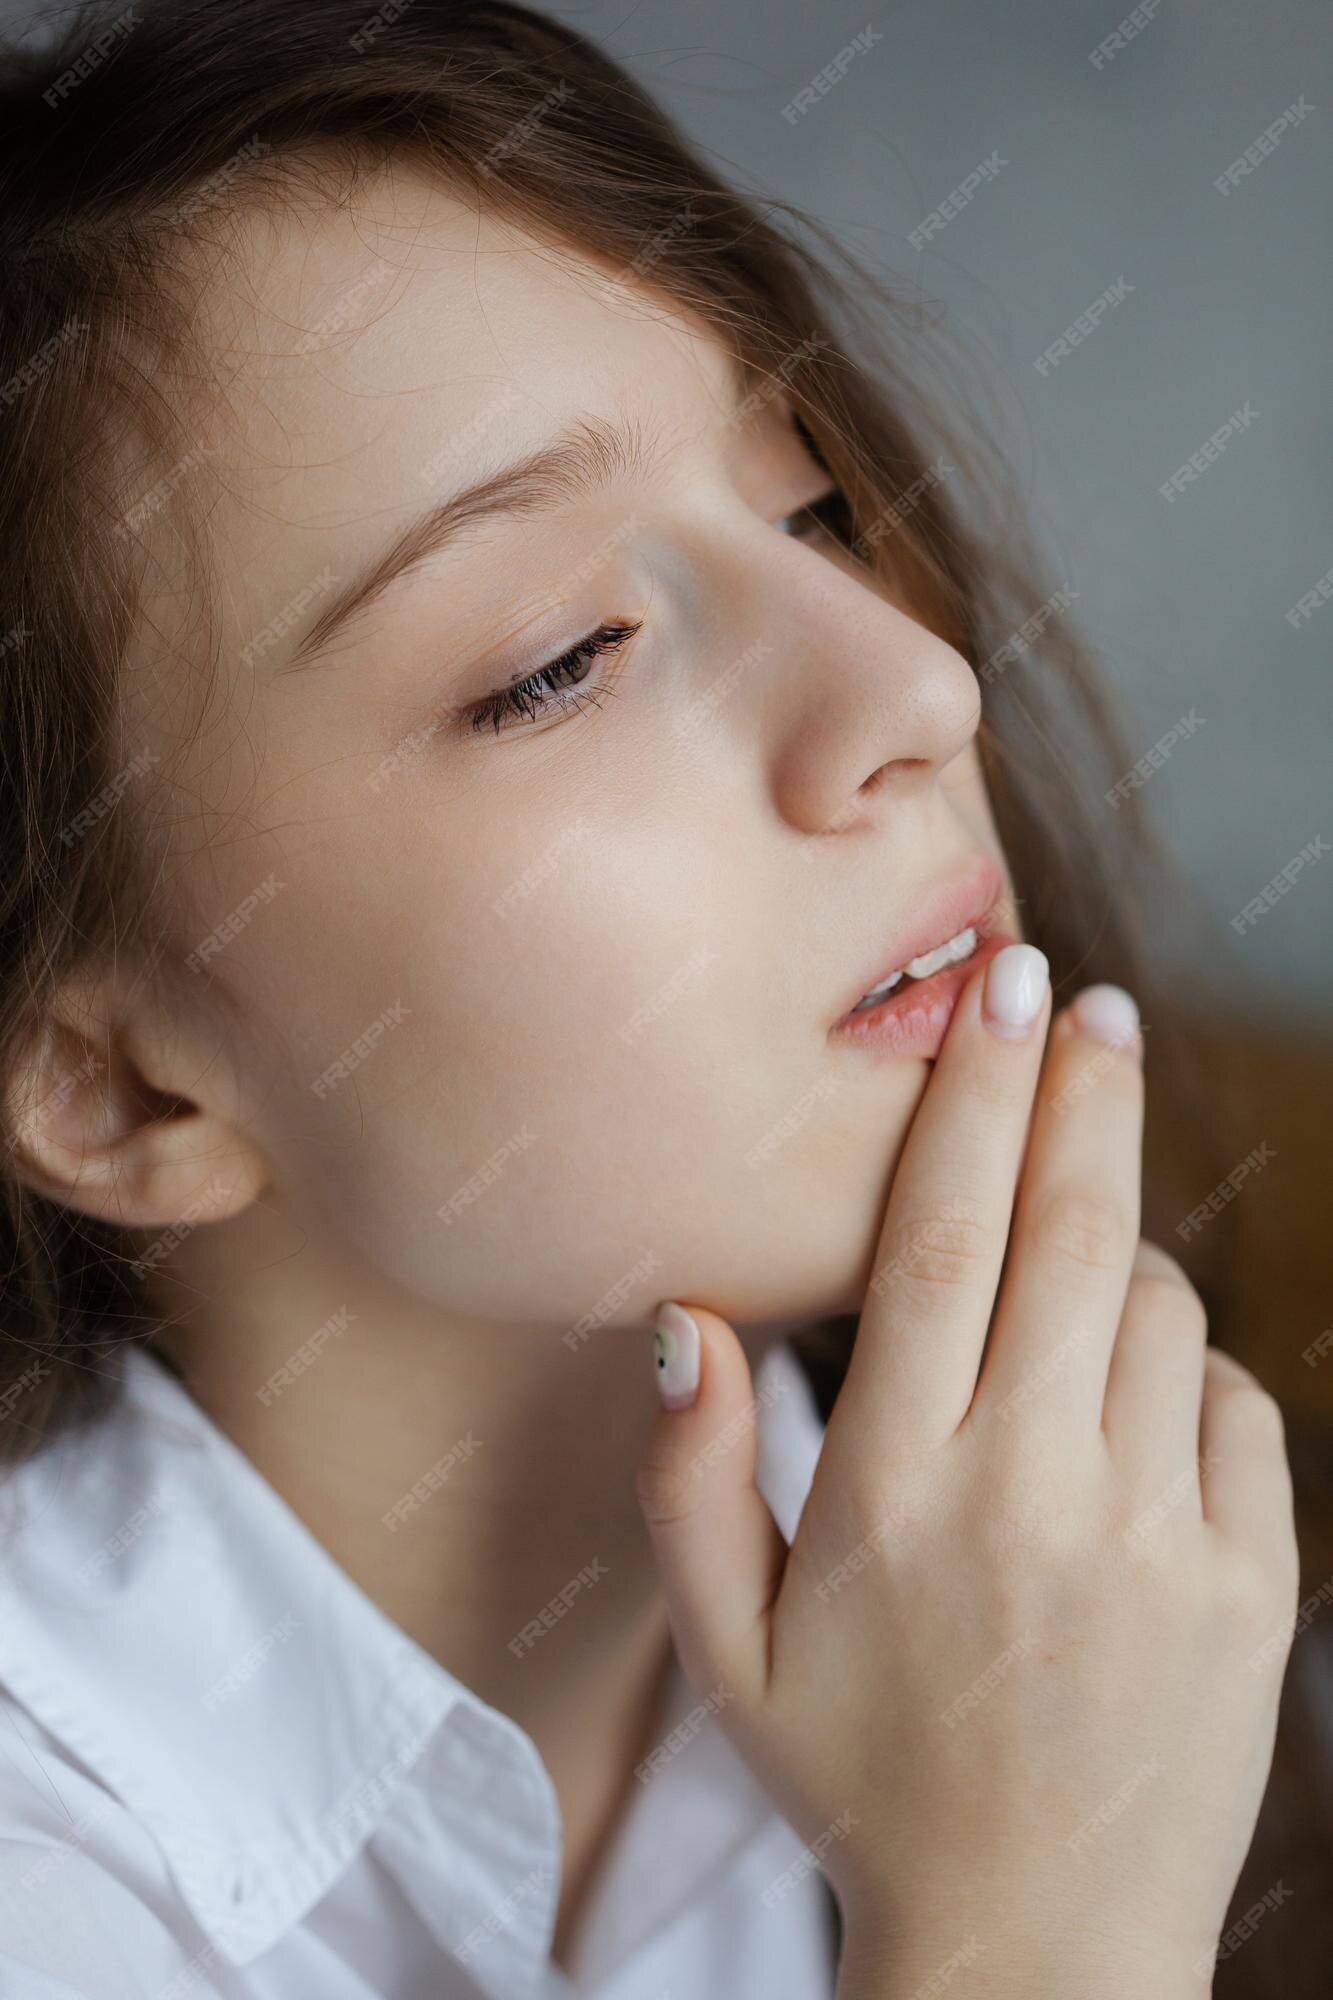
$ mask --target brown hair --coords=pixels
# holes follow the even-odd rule
[[[0,395],[5,474],[0,489],[0,730],[7,786],[0,970],[0,1087],[9,1146],[0,1156],[4,1279],[0,1302],[0,1462],[12,1462],[104,1411],[116,1393],[118,1352],[161,1330],[123,1233],[33,1191],[15,1156],[13,1089],[59,984],[89,967],[123,960],[169,993],[179,951],[157,888],[155,790],[124,740],[117,686],[142,576],[141,523],[165,512],[206,566],[204,527],[189,511],[187,385],[207,374],[190,319],[200,263],[226,256],[228,231],[245,205],[313,197],[345,202],[363,174],[404,153],[533,232],[574,245],[695,313],[736,347],[758,398],[783,390],[847,501],[838,532],[974,665],[983,685],[982,755],[1027,934],[1048,952],[1058,1001],[1091,979],[1117,979],[1140,996],[1151,1081],[1143,1230],[1175,1246],[1173,1226],[1239,1155],[1208,1120],[1186,1043],[1133,942],[1129,916],[1160,867],[1135,812],[1105,810],[1104,791],[1134,764],[1097,684],[1063,578],[1048,576],[1015,509],[1003,456],[970,396],[971,363],[933,314],[866,270],[794,206],[724,186],[632,78],[575,31],[503,0],[313,0],[149,0],[127,14],[85,5],[50,50],[8,49],[0,66]],[[1269,1804],[1241,1884],[1269,1886],[1307,1824],[1298,1759],[1287,1758],[1283,1851],[1258,1862]],[[825,1411],[841,1377],[854,1320],[814,1329],[798,1345]],[[1222,1345],[1227,1339],[1221,1233],[1187,1258]],[[1217,1973],[1219,1993],[1274,1994],[1263,1933]],[[1182,896],[1153,888],[1156,921],[1171,898]]]

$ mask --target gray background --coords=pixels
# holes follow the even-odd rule
[[[1324,0],[1169,0],[1100,68],[1089,57],[1130,12],[1123,0],[915,0],[865,13],[789,0],[559,0],[547,10],[598,41],[652,90],[728,178],[813,212],[874,267],[946,306],[975,358],[983,404],[1010,446],[1015,500],[1031,515],[1052,579],[1077,591],[1076,615],[1115,683],[1135,757],[1192,709],[1203,721],[1123,809],[1147,812],[1179,859],[1199,901],[1194,929],[1166,926],[1158,944],[1199,999],[1278,1026],[1333,1024],[1333,854],[1313,864],[1244,937],[1229,920],[1317,835],[1332,841],[1333,601],[1295,630],[1283,616],[1333,565],[1329,469],[1333,15]],[[1033,362],[1088,305],[1122,276],[1135,289],[1047,376]],[[1006,164],[921,252],[908,233],[995,150]],[[1246,402],[1255,418],[1172,504],[1157,488]],[[1309,114],[1225,197],[1213,181],[1302,94]],[[867,24],[878,37],[807,114],[789,123],[782,108]],[[0,0],[0,21],[32,22],[33,10]]]

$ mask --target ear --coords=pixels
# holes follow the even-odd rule
[[[61,991],[6,1087],[6,1127],[19,1173],[36,1191],[109,1224],[131,1228],[172,1226],[188,1214],[220,1221],[245,1209],[270,1180],[267,1160],[228,1110],[240,1100],[227,1065],[214,1044],[194,1046],[188,1026],[120,977],[71,979]]]

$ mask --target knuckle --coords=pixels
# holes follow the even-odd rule
[[[1248,1411],[1256,1414],[1256,1421],[1267,1421],[1278,1427],[1284,1424],[1283,1408],[1275,1395],[1255,1378],[1251,1376],[1251,1381],[1241,1387],[1241,1391]]]
[[[1068,1503],[1068,1496],[1057,1491],[1054,1479],[1043,1470],[1039,1460],[1029,1453],[995,1472],[979,1527],[983,1549],[1003,1564],[1021,1557],[1045,1566],[1069,1554],[1075,1545],[1075,1513]]]
[[[1277,1586],[1285,1580],[1275,1575],[1272,1565],[1239,1553],[1223,1570],[1218,1585],[1218,1602],[1221,1613],[1231,1623],[1253,1633],[1268,1626],[1280,1615],[1287,1593]]]
[[[1162,1483],[1147,1491],[1135,1488],[1125,1493],[1113,1512],[1121,1543],[1134,1569],[1150,1574],[1171,1572],[1178,1562],[1178,1529],[1182,1522],[1199,1518],[1202,1502],[1201,1482],[1207,1466],[1191,1454]]]
[[[917,1524],[930,1513],[927,1498],[923,1491],[915,1490],[910,1482],[871,1478],[854,1482],[845,1497],[841,1519],[847,1549],[863,1552],[881,1548],[898,1552],[915,1544]]]
[[[1261,1439],[1285,1448],[1286,1422],[1282,1406],[1268,1390],[1256,1383],[1253,1387],[1241,1386],[1236,1391],[1236,1411]]]
[[[646,1453],[636,1468],[635,1485],[639,1504],[647,1521],[654,1526],[670,1526],[691,1517],[702,1503],[704,1482],[694,1476],[688,1464],[676,1451],[652,1448]]]
[[[1063,1261],[1099,1271],[1109,1270],[1122,1258],[1132,1234],[1128,1215],[1121,1205],[1105,1197],[1072,1189],[1061,1189],[1049,1195],[1037,1209],[1031,1221],[1031,1241],[1040,1252]]]
[[[1207,1390],[1211,1396],[1228,1399],[1228,1419],[1252,1425],[1256,1433],[1270,1437],[1279,1444],[1285,1443],[1286,1419],[1282,1405],[1248,1368],[1223,1350],[1210,1346],[1205,1357]]]
[[[992,1066],[989,1062],[982,1061],[972,1065],[962,1082],[962,1088],[968,1103],[975,1111],[987,1115],[1012,1110],[1030,1096],[1030,1088],[1009,1074],[1009,1065]]]
[[[1173,1589],[1179,1577],[1179,1557],[1175,1536],[1166,1531],[1157,1514],[1158,1503],[1153,1503],[1147,1508],[1120,1521],[1120,1547],[1117,1553],[1123,1566],[1137,1579],[1151,1583],[1168,1583]]]
[[[1211,1394],[1218,1395],[1242,1389],[1260,1388],[1258,1380],[1248,1368],[1225,1349],[1210,1345],[1205,1358],[1207,1386]]]
[[[909,1293],[919,1287],[922,1294],[950,1292],[973,1281],[992,1248],[992,1236],[973,1207],[955,1201],[934,1214],[907,1216],[891,1230],[885,1246],[887,1254],[877,1274],[876,1285],[893,1285]]]
[[[1182,1335],[1192,1335],[1196,1341],[1206,1340],[1207,1314],[1201,1298],[1188,1281],[1167,1276],[1156,1270],[1141,1270],[1132,1275],[1129,1296],[1135,1310],[1149,1315],[1155,1324],[1167,1328],[1179,1329]]]
[[[1173,1255],[1156,1243],[1145,1237],[1140,1237],[1136,1250],[1134,1269],[1135,1275],[1156,1276],[1184,1285],[1189,1285],[1190,1281],[1183,1267]]]

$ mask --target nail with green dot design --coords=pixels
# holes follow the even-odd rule
[[[692,1316],[676,1303],[668,1301],[659,1306],[654,1337],[655,1372],[659,1393],[666,1408],[674,1410],[686,1408],[693,1403],[698,1387],[700,1359],[700,1337],[698,1327]]]

